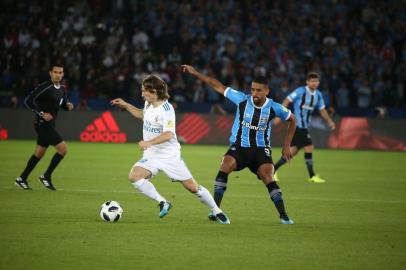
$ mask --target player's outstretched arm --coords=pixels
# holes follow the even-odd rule
[[[330,117],[326,109],[324,109],[324,108],[320,110],[320,114],[322,117],[327,123],[331,130],[334,130],[335,128],[335,124],[334,122]]]
[[[286,120],[288,123],[288,129],[287,134],[285,137],[285,138],[282,149],[282,155],[284,159],[288,161],[292,159],[294,157],[293,156],[290,150],[290,145],[292,140],[297,126],[297,122],[295,116],[292,114],[290,114],[290,116],[288,120]]]
[[[182,71],[186,73],[188,73],[194,76],[200,80],[204,82],[214,89],[217,92],[223,95],[226,89],[226,85],[225,87],[221,82],[214,78],[210,77],[207,76],[197,71],[193,66],[187,65],[181,65]]]
[[[120,98],[115,99],[110,101],[111,105],[114,105],[127,110],[129,112],[135,117],[141,120],[143,120],[143,110],[140,109],[126,102],[122,99]]]

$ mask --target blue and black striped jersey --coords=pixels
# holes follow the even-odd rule
[[[229,99],[238,106],[237,109],[232,129],[232,133],[230,137],[230,143],[238,145],[242,147],[270,147],[271,129],[273,120],[276,116],[281,118],[283,121],[289,119],[291,112],[281,104],[275,102],[271,99],[267,98],[264,104],[260,107],[258,107],[254,104],[252,96],[228,87],[223,95]]]
[[[297,120],[297,128],[308,128],[311,120],[311,114],[316,107],[319,110],[325,108],[325,104],[322,95],[320,91],[316,89],[313,94],[307,86],[303,86],[296,89],[291,93],[287,97],[288,100],[293,103],[293,108],[294,114]]]

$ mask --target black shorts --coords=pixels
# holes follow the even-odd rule
[[[239,171],[247,167],[251,170],[250,171],[257,175],[258,168],[263,164],[273,164],[271,153],[271,149],[268,147],[240,147],[232,144],[225,155],[229,155],[233,157],[236,161],[237,165],[235,171]]]
[[[35,128],[37,135],[37,145],[39,145],[45,147],[49,147],[47,146],[52,145],[54,146],[58,144],[63,141],[63,140],[60,134],[56,131],[54,127],[50,125],[43,125],[35,124]]]
[[[313,145],[310,134],[308,130],[309,129],[301,128],[297,128],[294,134],[291,144],[291,146],[294,146],[300,149],[301,148],[305,146]]]

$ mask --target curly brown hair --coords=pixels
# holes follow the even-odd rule
[[[170,95],[168,93],[168,87],[164,80],[163,80],[159,77],[157,75],[151,74],[147,76],[146,76],[142,82],[142,85],[146,91],[157,94],[158,100],[165,100],[169,99]]]

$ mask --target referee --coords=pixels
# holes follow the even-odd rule
[[[69,111],[73,109],[73,104],[68,102],[66,92],[65,86],[61,84],[64,74],[63,65],[56,63],[51,65],[49,70],[50,80],[44,82],[38,85],[25,99],[25,105],[36,114],[36,118],[34,126],[37,134],[37,146],[33,155],[30,157],[24,170],[19,177],[15,180],[15,184],[26,190],[31,189],[27,181],[28,176],[35,167],[39,161],[44,155],[49,145],[55,146],[56,151],[45,173],[39,177],[39,181],[47,188],[51,190],[56,190],[52,183],[51,176],[54,170],[67,153],[67,146],[60,135],[55,129],[55,123],[58,113],[60,107]]]

